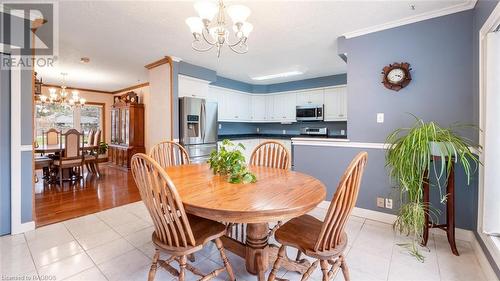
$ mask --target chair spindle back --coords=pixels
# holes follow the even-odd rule
[[[365,166],[366,166],[368,156],[367,152],[359,152],[345,171],[339,183],[326,215],[322,228],[314,249],[316,251],[328,251],[334,249],[341,241],[341,237],[345,227],[348,218],[356,202]]]
[[[278,142],[274,141],[266,141],[257,146],[253,151],[250,158],[250,165],[262,166],[274,168],[284,169],[288,169],[289,165],[290,159],[289,153],[286,147],[282,144]]]
[[[162,167],[152,158],[142,153],[137,153],[132,157],[131,164],[131,168],[134,179],[139,189],[141,197],[148,210],[153,221],[158,239],[167,246],[174,247],[184,247],[195,246],[195,240],[183,206],[182,202],[174,185],[169,177]]]
[[[150,151],[149,156],[152,157],[155,161],[159,163],[162,168],[166,168],[166,167],[178,165],[189,164],[190,160],[187,152],[184,147],[177,143],[170,141],[164,141],[155,145]]]

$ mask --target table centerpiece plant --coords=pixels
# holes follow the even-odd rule
[[[214,174],[218,174],[223,176],[227,176],[227,181],[230,183],[253,183],[257,181],[256,176],[248,170],[245,158],[242,152],[245,148],[242,143],[235,144],[228,139],[224,139],[218,151],[214,150],[211,153],[208,162]]]
[[[437,218],[438,211],[423,203],[423,186],[426,170],[434,173],[437,184],[429,185],[439,187],[441,204],[447,201],[447,194],[443,194],[440,180],[447,177],[454,162],[459,162],[463,168],[469,185],[471,176],[475,171],[479,162],[477,156],[472,153],[469,146],[480,150],[480,146],[476,145],[470,140],[457,134],[454,129],[473,128],[475,126],[459,125],[443,128],[434,122],[426,122],[415,116],[416,121],[411,128],[400,128],[391,133],[387,138],[386,166],[388,167],[390,177],[397,183],[401,198],[401,206],[394,225],[396,231],[411,237],[411,242],[399,245],[407,247],[410,253],[420,261],[424,262],[424,257],[419,251],[418,245],[423,239],[422,235],[425,224],[424,217],[427,211],[430,217]],[[434,157],[438,161],[431,161]]]

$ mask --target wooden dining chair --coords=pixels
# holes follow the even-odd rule
[[[141,153],[133,155],[131,162],[131,168],[134,179],[140,192],[141,198],[148,210],[153,221],[155,230],[152,235],[152,240],[156,248],[149,273],[148,280],[154,280],[158,264],[172,274],[178,277],[180,281],[185,281],[187,269],[194,274],[203,277],[199,280],[210,280],[226,270],[231,281],[235,279],[232,268],[227,258],[220,238],[225,234],[226,228],[223,224],[186,213],[179,195],[175,186],[163,168],[153,158]],[[224,267],[219,268],[206,275],[193,266],[187,263],[187,256],[201,250],[205,244],[214,241],[216,246],[219,251]],[[160,250],[172,256],[167,259],[160,261]],[[174,261],[179,262],[180,271],[176,269],[169,264]]]
[[[53,164],[57,169],[58,167],[60,185],[62,186],[64,180],[68,180],[81,179],[83,170],[84,160],[84,156],[82,150],[84,145],[83,140],[83,135],[75,129],[69,129],[68,131],[61,135],[60,148],[60,155],[59,159],[55,160]],[[69,178],[63,179],[63,169],[68,169],[70,168],[76,168],[77,174],[76,178]]]
[[[290,159],[290,154],[288,150],[282,143],[275,141],[265,141],[257,146],[253,151],[250,158],[250,165],[262,166],[276,168],[285,169],[289,169]]]
[[[258,145],[252,152],[249,163],[251,165],[260,166],[283,169],[289,169],[289,165],[291,157],[289,151],[282,143],[275,141],[265,141]],[[246,224],[238,223],[240,224],[229,224],[227,236],[242,243],[245,243],[246,233]],[[283,224],[279,220],[270,230],[269,236],[272,236],[278,228]]]
[[[186,150],[184,147],[177,143],[172,141],[163,141],[155,145],[154,145],[150,151],[149,156],[153,158],[157,162],[158,162],[163,169],[169,166],[182,165],[190,163],[190,159]]]
[[[347,235],[344,229],[349,216],[356,202],[362,177],[367,161],[368,154],[365,152],[360,152],[352,161],[344,173],[339,183],[324,220],[323,222],[312,216],[307,214],[291,220],[286,223],[277,230],[275,234],[275,238],[281,245],[278,255],[267,281],[272,281],[275,279],[282,262],[286,254],[286,247],[291,246],[308,256],[316,259],[303,275],[301,280],[304,281],[308,279],[316,268],[319,262],[323,275],[323,281],[327,281],[332,279],[340,268],[346,281],[350,280],[349,272],[344,255],[344,252],[347,246]]]
[[[60,138],[61,132],[58,130],[54,128],[51,128],[45,132],[42,132],[42,140],[44,145],[55,145],[60,143]]]
[[[101,130],[96,130],[93,135],[92,138],[87,141],[88,146],[92,146],[92,149],[88,150],[89,154],[85,155],[85,164],[87,167],[87,171],[96,175],[99,176],[101,175],[101,171],[99,169],[99,158],[102,157],[99,153],[99,146],[101,142]]]

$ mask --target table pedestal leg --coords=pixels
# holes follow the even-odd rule
[[[265,273],[269,266],[268,242],[268,238],[269,228],[268,223],[261,223],[251,224],[247,224],[246,239],[246,245],[245,258],[246,268],[249,273],[257,275],[259,280],[265,280]]]

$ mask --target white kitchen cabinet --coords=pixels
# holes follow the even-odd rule
[[[327,88],[324,91],[324,121],[347,121],[347,89],[345,85],[341,87],[337,87]]]
[[[252,95],[251,100],[251,121],[254,122],[268,122],[269,120],[269,107],[271,103],[271,100],[269,95]]]
[[[272,122],[296,122],[296,93],[286,93],[284,94],[279,94],[273,95],[272,102],[273,106],[272,109],[272,113],[270,114]]]
[[[179,97],[187,97],[204,98],[208,98],[209,88],[209,81],[207,81],[183,75],[178,75],[178,93]]]
[[[312,105],[323,105],[324,103],[324,93],[323,89],[313,89],[315,90],[300,91],[296,93],[297,105],[297,106]]]
[[[251,121],[251,95],[238,92],[233,90],[216,87],[209,87],[209,95],[214,97],[214,98],[218,103],[218,121],[233,122],[246,122]]]

